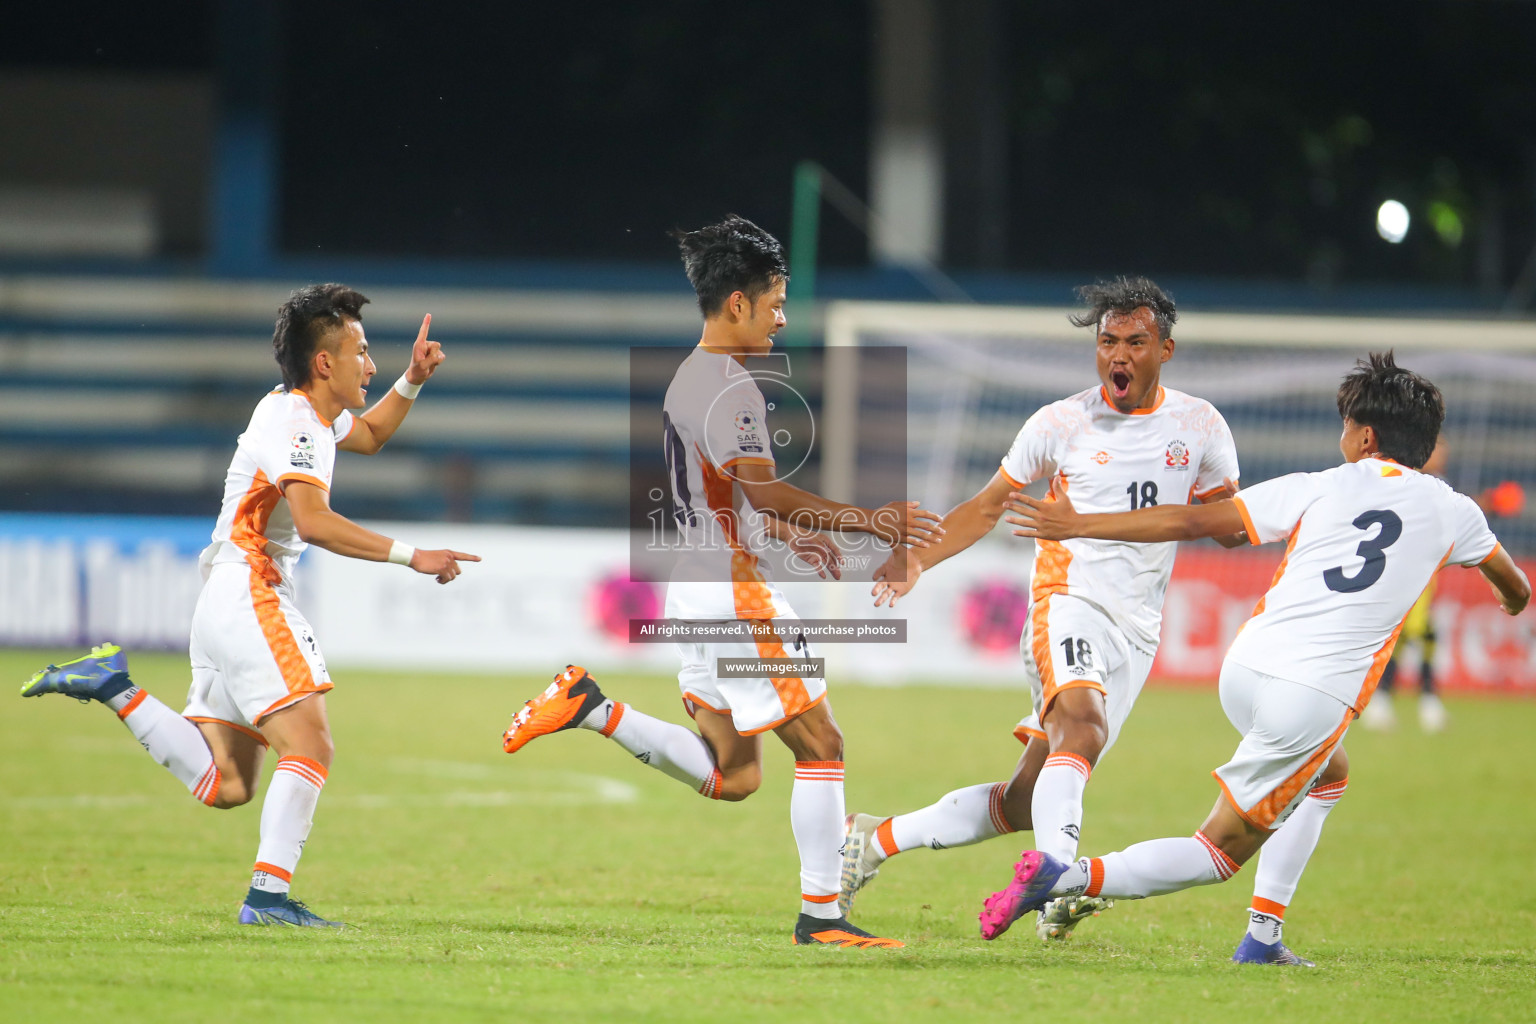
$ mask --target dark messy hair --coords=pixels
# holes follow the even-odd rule
[[[1393,351],[1370,353],[1369,360],[1357,360],[1356,368],[1344,377],[1337,394],[1338,411],[1342,417],[1375,430],[1381,454],[1411,468],[1419,469],[1427,462],[1435,447],[1444,417],[1444,403],[1440,390],[1426,378],[1396,365]]]
[[[359,292],[340,284],[331,283],[308,286],[295,290],[280,308],[273,336],[274,356],[280,367],[285,390],[291,391],[308,384],[311,372],[311,361],[322,338],[330,331],[342,325],[345,319],[361,320],[361,308],[369,300]]]
[[[1079,300],[1089,308],[1084,312],[1070,317],[1070,322],[1077,327],[1098,327],[1108,312],[1123,316],[1132,314],[1141,307],[1147,307],[1153,314],[1158,327],[1160,341],[1170,337],[1172,325],[1177,321],[1176,305],[1172,297],[1150,279],[1141,276],[1129,277],[1122,276],[1115,279],[1082,286],[1075,290]]]
[[[754,302],[778,280],[788,281],[788,268],[782,244],[769,233],[745,218],[730,213],[720,222],[693,231],[673,230],[668,234],[678,242],[687,276],[696,291],[701,312],[708,318],[720,312],[729,296],[739,290]]]

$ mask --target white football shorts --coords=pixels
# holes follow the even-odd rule
[[[1014,735],[1026,744],[1032,738],[1046,739],[1040,719],[1055,695],[1065,689],[1084,687],[1097,689],[1106,696],[1107,738],[1099,759],[1112,748],[1151,671],[1156,656],[1129,639],[1098,606],[1067,594],[1054,594],[1039,602],[1032,610],[1021,637],[1020,650],[1034,710],[1015,727]]]
[[[312,629],[294,603],[291,584],[271,585],[259,574],[240,562],[212,565],[199,596],[193,616],[190,647],[192,682],[184,715],[194,721],[220,722],[259,737],[255,730],[267,716],[310,695],[333,687]]]
[[[1212,772],[1233,808],[1250,824],[1270,831],[1278,828],[1309,792],[1354,718],[1353,709],[1335,697],[1311,687],[1270,676],[1228,661],[1223,664],[1219,687],[1222,706],[1232,724],[1244,735],[1230,761]]]
[[[785,636],[776,630],[772,638],[723,642],[675,644],[683,663],[678,678],[683,701],[690,714],[695,716],[698,710],[731,715],[735,730],[742,735],[752,735],[768,731],[796,717],[822,701],[826,694],[825,678],[790,677],[718,678],[717,665],[719,658],[789,658],[808,659],[815,656],[809,644],[801,637]]]

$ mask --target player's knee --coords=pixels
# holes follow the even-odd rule
[[[228,809],[245,805],[250,802],[254,795],[254,786],[247,784],[245,780],[236,776],[225,776],[221,778],[218,790],[209,806],[218,809]]]
[[[739,802],[756,792],[761,784],[761,769],[754,764],[721,776],[719,799],[732,802]]]
[[[1058,724],[1057,741],[1051,745],[1054,752],[1066,752],[1076,754],[1087,760],[1090,765],[1095,765],[1108,740],[1108,727],[1102,716],[1065,717]]]

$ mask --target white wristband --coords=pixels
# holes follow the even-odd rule
[[[414,400],[417,396],[422,388],[422,384],[412,384],[407,380],[404,374],[393,384],[393,390],[404,398],[410,400]]]
[[[387,561],[394,564],[409,565],[414,555],[416,549],[412,546],[398,540],[394,540],[388,553]]]

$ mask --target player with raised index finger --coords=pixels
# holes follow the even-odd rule
[[[450,550],[422,550],[365,529],[331,509],[329,498],[337,449],[373,455],[395,434],[423,385],[445,360],[439,343],[428,338],[431,316],[424,317],[406,372],[368,412],[358,415],[375,370],[360,317],[365,296],[341,285],[326,283],[297,289],[279,310],[272,345],[284,382],[258,402],[228,470],[221,512],[209,544],[198,560],[205,581],[194,612],[190,648],[192,680],[185,712],[179,714],[130,681],[125,651],[108,643],[82,658],[41,671],[22,688],[23,697],[57,693],[107,704],[148,752],[209,807],[234,808],[252,800],[267,747],[274,747],[279,759],[264,800],[252,882],[238,916],[241,924],[334,926],[290,897],[291,882],[334,754],[324,696],[333,686],[314,633],[297,605],[293,573],[309,543],[351,558],[402,564],[447,584],[460,573],[459,561],[479,561],[478,556]]]

